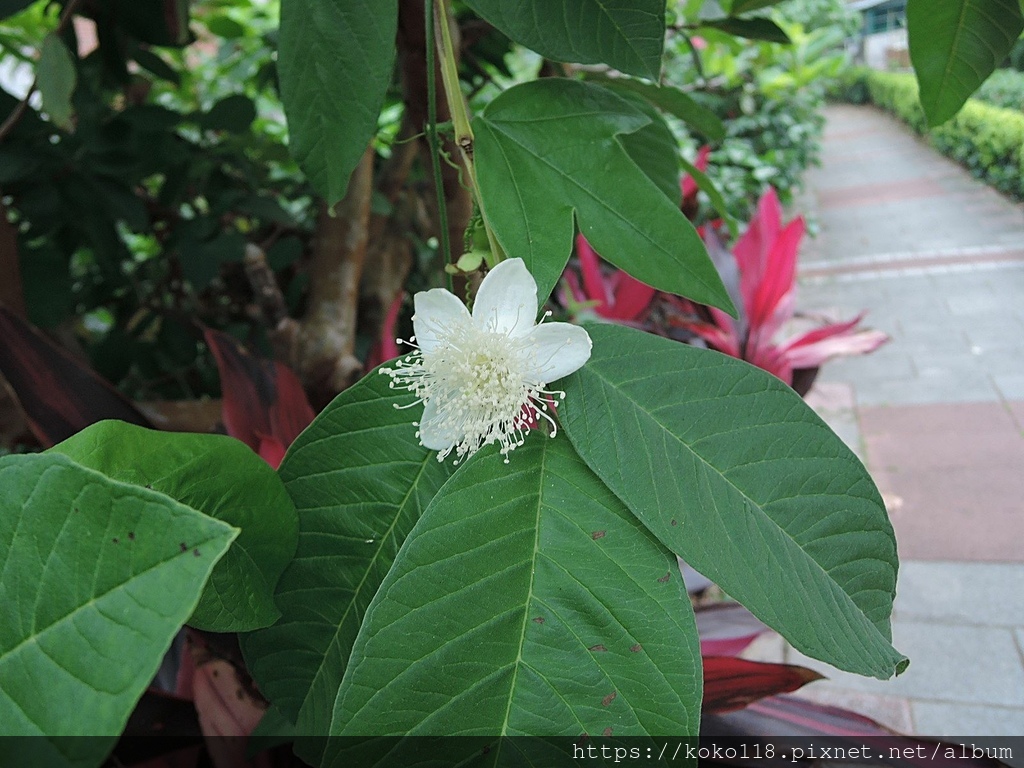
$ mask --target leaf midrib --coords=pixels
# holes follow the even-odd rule
[[[547,446],[545,442],[541,447],[541,457],[539,470],[537,474],[538,481],[537,490],[537,500],[535,516],[535,533],[531,559],[530,583],[525,598],[523,609],[523,615],[516,659],[513,663],[513,671],[509,689],[508,701],[500,732],[501,737],[507,736],[518,676],[523,660],[523,652],[529,619],[529,606],[533,602],[537,562],[540,552],[539,540],[540,536],[541,518],[543,507],[543,489],[544,470],[547,459]],[[499,763],[501,741],[495,757],[495,764]]]
[[[570,183],[612,216],[628,225],[655,249],[665,255],[674,262],[712,295],[721,294],[714,286],[708,284],[701,275],[684,262],[680,262],[673,254],[658,243],[649,233],[636,227],[627,218],[588,189],[573,177],[548,160],[538,154],[509,133],[500,129],[500,123],[493,121],[488,122],[494,133],[503,136],[541,164],[547,167],[559,177]],[[616,150],[626,156],[628,162],[635,165],[619,142],[615,141]],[[649,180],[637,166],[636,171],[641,174],[646,182],[657,188],[653,181]],[[662,191],[658,189],[659,196],[663,196]],[[574,212],[578,206],[573,205]]]
[[[947,55],[946,62],[939,85],[939,89],[935,96],[935,102],[934,106],[938,108],[939,97],[946,92],[950,80],[953,76],[953,72],[954,64],[958,62],[959,58],[954,55],[959,49],[960,38],[964,30],[964,24],[968,8],[970,5],[970,0],[963,0],[961,6],[960,17],[954,31],[954,35]]]
[[[784,527],[775,522],[764,510],[762,506],[753,500],[746,492],[731,481],[702,455],[675,434],[650,411],[645,408],[622,388],[618,387],[606,376],[588,364],[581,371],[584,375],[588,372],[601,380],[605,387],[619,393],[634,406],[634,412],[643,413],[677,443],[684,448],[705,467],[711,470],[727,485],[732,488],[757,511],[761,518],[780,531],[791,545],[798,550],[805,559],[811,562],[832,585],[847,598],[872,628],[881,640],[889,644],[875,625],[867,616],[864,611],[822,565],[802,548]],[[621,499],[623,503],[629,506],[625,499]]]
[[[82,611],[92,606],[118,590],[125,588],[128,584],[177,559],[184,557],[183,553],[175,552],[171,557],[157,562],[136,573],[132,574],[130,578],[97,595],[91,596],[89,600],[78,606],[68,613],[58,618],[40,630],[35,632],[8,650],[0,654],[0,667],[24,646],[37,641],[52,630],[61,626],[78,615]],[[196,542],[196,546],[204,545],[218,538],[217,536],[209,536],[202,541]],[[227,524],[220,521],[215,521],[221,525],[227,526]]]
[[[299,712],[299,718],[306,708],[311,694],[322,674],[327,660],[327,652],[338,640],[341,629],[353,608],[360,593],[374,565],[384,549],[384,543],[390,540],[406,506],[416,490],[430,461],[434,459],[434,452],[428,452],[423,458],[420,468],[403,499],[396,507],[396,513],[385,534],[379,538],[380,545],[376,549],[369,561],[358,584],[353,588],[352,595],[341,617],[337,622],[330,641],[321,656],[317,669],[312,678],[304,696]],[[335,716],[337,700],[336,696],[329,726],[328,733],[331,733]],[[351,651],[350,647],[348,656],[350,660]]]

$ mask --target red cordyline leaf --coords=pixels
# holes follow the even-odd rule
[[[856,762],[871,766],[884,765],[908,768],[1003,768],[1004,763],[985,757],[974,757],[959,745],[901,735],[869,718],[842,708],[820,704],[793,696],[779,695],[760,700],[741,710],[728,713],[709,714],[701,721],[701,745],[706,746],[721,740],[737,741],[748,746],[744,753],[722,763],[760,768],[765,764],[766,745],[772,745],[777,756],[786,751],[790,763],[809,765],[827,762],[843,763],[834,750],[841,749],[849,758],[846,763]],[[793,746],[805,750],[798,760],[792,756]],[[831,755],[822,755],[822,748],[833,750]],[[814,754],[809,754],[812,743],[815,748]]]
[[[689,175],[684,175],[680,182],[682,197],[684,201],[682,207],[686,208],[687,201],[696,196],[699,189],[695,180]],[[707,172],[709,157],[711,150],[710,146],[705,145],[700,148],[692,166],[703,172]],[[695,40],[699,38],[692,38]]]
[[[11,385],[26,416],[31,430],[43,447],[49,447],[70,437],[93,423],[106,419],[115,419],[146,427],[152,426],[131,402],[92,370],[45,337],[43,333],[0,304],[0,370]]]
[[[704,695],[702,702],[702,712],[711,713],[729,712],[741,709],[756,701],[773,695],[795,691],[810,682],[824,678],[820,674],[807,668],[791,665],[756,662],[732,657],[703,656]]]
[[[847,322],[830,324],[793,338],[783,345],[783,351],[794,369],[817,367],[833,357],[846,355],[865,354],[873,351],[889,340],[888,335],[880,331],[868,330],[855,330],[863,318],[862,314]]]
[[[596,301],[594,311],[602,318],[624,322],[634,322],[649,305],[657,291],[653,288],[637,280],[623,271],[617,270],[607,279],[602,272],[599,257],[582,234],[576,237],[576,244],[583,281],[583,291],[570,271],[565,276],[577,301]]]
[[[175,693],[178,697],[193,700],[200,730],[205,740],[207,749],[216,768],[244,768],[248,766],[269,766],[269,756],[261,755],[251,762],[246,757],[247,738],[265,714],[266,704],[248,691],[235,666],[226,660],[215,657],[200,634],[189,630],[189,640],[184,650]]]
[[[684,318],[673,318],[669,320],[673,326],[689,331],[705,341],[713,348],[730,356],[740,358],[739,341],[731,322],[722,322],[723,327],[696,320],[688,320]]]
[[[872,351],[889,339],[885,334],[870,330],[856,331],[855,327],[862,319],[862,315],[846,323],[830,324],[786,341],[776,342],[775,337],[786,322],[792,318],[795,310],[795,283],[799,248],[805,232],[803,218],[794,219],[783,227],[781,223],[781,208],[775,191],[769,188],[759,201],[756,214],[745,232],[734,245],[731,258],[721,247],[713,232],[704,233],[709,248],[724,279],[733,259],[739,272],[739,287],[744,323],[740,324],[719,310],[708,308],[711,321],[701,319],[692,306],[687,314],[685,304],[678,304],[689,317],[670,319],[670,324],[690,331],[715,349],[729,355],[742,358],[792,385],[795,371],[815,368],[836,355],[861,354]]]
[[[766,271],[771,246],[777,239],[781,224],[781,209],[775,189],[769,187],[759,201],[755,215],[744,234],[738,239],[733,249],[741,274],[741,293],[744,306],[748,308],[752,306],[754,294]]]
[[[770,630],[746,608],[738,603],[718,603],[699,607],[695,613],[700,643],[701,654],[705,656],[736,656],[744,650],[756,639]]]
[[[380,334],[373,346],[365,364],[366,370],[371,370],[383,363],[400,356],[401,352],[397,340],[397,327],[398,319],[404,299],[404,293],[400,291],[395,297],[390,306],[383,322]]]
[[[747,306],[747,314],[751,328],[763,327],[770,322],[787,295],[791,295],[795,283],[797,259],[800,245],[805,232],[805,226],[802,218],[797,218],[786,225],[770,245],[759,284],[752,287],[753,294]],[[779,325],[791,316],[792,301],[789,303],[790,312],[775,319]]]
[[[279,465],[288,446],[314,418],[315,414],[296,375],[283,364],[253,356],[227,334],[211,329],[204,329],[204,335],[216,361],[221,378],[224,426],[229,434],[243,441],[275,468]]]

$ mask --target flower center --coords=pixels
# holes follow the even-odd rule
[[[392,378],[392,387],[413,391],[418,401],[428,403],[419,431],[443,436],[449,447],[440,452],[438,458],[442,460],[454,450],[459,460],[490,443],[499,442],[503,456],[524,443],[526,432],[539,417],[551,422],[543,396],[552,394],[543,389],[545,382],[535,380],[536,365],[530,363],[536,356],[535,345],[526,337],[513,338],[505,334],[478,328],[468,319],[438,328],[441,344],[425,353],[419,349],[397,363],[395,369],[381,369]]]

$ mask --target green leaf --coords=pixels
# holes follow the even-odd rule
[[[779,4],[780,0],[733,0],[729,13],[733,16],[738,16],[748,12],[761,9]]]
[[[237,533],[231,526],[195,511],[162,494],[111,480],[56,453],[0,457],[0,597],[5,611],[0,627],[0,726],[3,734],[40,737],[89,736],[83,739],[5,739],[4,765],[72,765],[87,768],[99,765],[114,744],[137,700],[151,681],[181,624],[189,617],[210,572]]]
[[[666,0],[639,0],[604,2],[600,0],[465,0],[471,9],[510,38],[546,57],[559,61],[592,64],[604,63],[623,72],[653,79],[660,78],[665,32]]]
[[[77,81],[77,74],[73,57],[59,37],[55,34],[51,33],[46,35],[43,41],[36,69],[37,84],[42,100],[42,107],[54,124],[63,129],[70,130],[73,126],[74,109],[71,100]]]
[[[157,54],[147,48],[139,47],[131,55],[139,66],[154,76],[172,83],[178,87],[181,83],[181,76],[173,67]],[[177,114],[175,117],[181,118]]]
[[[595,347],[589,363],[561,383],[567,394],[558,416],[583,459],[664,544],[716,583],[803,652],[843,669],[884,679],[905,668],[906,660],[891,647],[889,624],[898,566],[893,532],[877,490],[860,461],[791,389],[772,375],[741,361],[620,326],[587,326]]]
[[[728,18],[705,20],[700,21],[701,26],[714,28],[734,36],[750,39],[789,45],[791,41],[785,31],[770,19],[758,17],[754,18]]]
[[[535,432],[505,463],[495,448],[486,449],[457,472],[430,504],[403,547],[366,614],[336,706],[331,735],[440,735],[481,736],[613,734],[617,736],[697,733],[701,687],[699,648],[692,610],[675,560],[583,463],[563,436],[550,439]]]
[[[272,705],[268,708],[259,722],[249,735],[246,742],[246,758],[251,760],[262,751],[293,742],[295,738],[295,725],[284,716],[277,707]]]
[[[1024,28],[1024,17],[1018,0],[949,0],[939,3],[922,0],[908,0],[907,17],[910,53],[920,86],[920,100],[930,126],[937,126],[955,115],[971,95],[1005,59]]]
[[[637,131],[621,136],[620,142],[633,162],[654,182],[676,207],[680,206],[682,197],[679,176],[680,159],[677,141],[671,130],[656,108],[639,95],[626,92],[620,96],[630,102],[650,119],[650,123]]]
[[[604,78],[598,81],[601,85],[618,92],[626,91],[638,94],[662,110],[680,119],[710,141],[721,141],[725,136],[725,128],[720,118],[712,111],[699,103],[686,93],[672,86],[662,86],[626,78]]]
[[[707,195],[713,207],[726,223],[733,237],[737,236],[738,228],[735,218],[731,215],[726,202],[720,191],[706,174],[684,158],[680,157],[680,162],[684,170],[694,181],[699,189]]]
[[[209,130],[239,133],[247,131],[256,117],[256,108],[253,100],[246,96],[240,94],[227,97],[219,101],[211,107],[209,111],[202,115],[199,120],[200,127]]]
[[[68,266],[68,255],[56,246],[52,238],[45,238],[19,249],[19,259],[24,296],[30,322],[40,327],[50,329],[67,319],[74,306],[74,294]]]
[[[410,412],[393,407],[411,400],[408,393],[391,391],[388,378],[373,372],[338,396],[294,442],[279,470],[300,515],[299,549],[278,585],[276,600],[283,614],[275,626],[242,637],[242,648],[249,667],[264,694],[296,725],[298,734],[327,734],[333,705],[363,615],[401,545],[422,511],[451,471],[418,443]]]
[[[0,184],[7,184],[28,179],[43,166],[43,158],[21,146],[16,149],[9,147],[0,147]]]
[[[223,232],[204,242],[189,242],[183,239],[179,255],[184,275],[196,289],[204,289],[219,272],[222,265],[233,262],[240,262],[244,257],[246,238],[238,232]]]
[[[152,489],[193,508],[242,530],[236,541],[214,570],[193,615],[187,623],[202,629],[219,632],[243,631],[269,625],[280,615],[272,599],[275,585],[295,552],[298,524],[295,509],[275,471],[242,442],[226,436],[161,432],[115,421],[103,421],[88,428],[51,449],[117,481]],[[177,546],[188,541],[172,542]]]
[[[244,26],[230,17],[223,15],[217,15],[204,19],[204,23],[209,31],[216,36],[227,39],[237,39],[245,36],[246,30]]]
[[[331,206],[344,196],[351,174],[377,129],[377,120],[393,72],[397,23],[397,0],[282,0],[278,67],[282,99],[288,120],[291,151],[317,190]]]
[[[15,15],[34,3],[37,0],[0,0],[0,19],[5,19]]]
[[[515,86],[493,100],[474,122],[476,137],[475,154],[480,191],[491,224],[506,254],[523,258],[537,281],[540,300],[546,298],[564,270],[572,245],[574,215],[587,239],[607,260],[651,286],[731,311],[732,305],[695,229],[680,211],[632,161],[617,138],[648,126],[650,119],[621,98],[601,87],[580,82],[552,78]]]

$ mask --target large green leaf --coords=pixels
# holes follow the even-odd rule
[[[0,599],[5,614],[0,624],[0,733],[31,737],[90,736],[84,739],[6,739],[3,745],[5,765],[98,766],[115,742],[135,704],[155,674],[173,638],[195,606],[206,579],[238,531],[156,492],[115,481],[57,454],[0,457]]]
[[[72,129],[74,111],[71,100],[77,81],[77,73],[72,55],[59,37],[51,33],[44,38],[36,70],[38,87],[41,95],[43,110],[47,113],[54,124],[63,129]]]
[[[295,441],[279,470],[300,515],[299,546],[294,560],[285,572],[277,589],[277,603],[284,615],[274,626],[242,637],[242,649],[262,692],[296,725],[298,734],[327,734],[334,703],[363,614],[414,522],[450,473],[450,466],[437,462],[435,453],[424,449],[416,438],[411,413],[393,407],[408,401],[408,393],[397,394],[389,388],[390,379],[374,372],[336,398]]]
[[[574,214],[582,232],[603,257],[651,286],[731,311],[732,305],[696,231],[682,213],[632,161],[617,136],[634,133],[649,124],[650,119],[619,96],[599,86],[563,79],[546,79],[513,87],[491,102],[476,121],[476,163],[481,195],[490,221],[506,253],[523,259],[537,280],[540,299],[548,295],[564,269],[571,251]]]
[[[701,676],[695,622],[675,558],[661,546],[583,463],[563,436],[550,439],[535,431],[504,465],[502,456],[490,447],[461,468],[435,497],[408,538],[366,615],[336,705],[331,735],[578,736],[583,733],[621,736],[653,734],[694,735],[698,729]],[[331,744],[324,765],[344,764],[346,744]],[[501,744],[484,764],[501,764]]]
[[[681,204],[680,169],[680,156],[678,142],[664,118],[653,105],[637,94],[627,92],[622,94],[623,98],[629,101],[649,118],[650,123],[635,132],[621,136],[620,141],[630,158],[658,187],[677,208]]]
[[[593,64],[604,63],[623,72],[653,79],[659,79],[664,45],[666,0],[466,0],[467,4],[478,14],[515,41],[549,58],[559,61]]]
[[[638,94],[662,110],[676,117],[711,141],[720,141],[726,136],[723,121],[712,111],[695,100],[688,93],[669,85],[662,86],[628,78],[605,78],[597,80],[598,84],[617,92],[626,91]]]
[[[376,130],[378,117],[394,67],[398,0],[282,0],[278,68],[282,100],[288,120],[291,151],[317,190],[332,205],[344,196],[351,174]]]
[[[885,678],[903,669],[906,660],[891,647],[889,624],[898,566],[893,532],[878,492],[860,461],[793,391],[776,378],[744,362],[623,327],[587,326],[595,347],[586,366],[561,383],[567,394],[558,414],[581,457],[662,542],[806,653],[849,671]]]
[[[1004,60],[1024,28],[1024,18],[1018,0],[946,0],[940,3],[929,0],[908,0],[907,19],[910,53],[920,86],[920,100],[929,124],[936,127],[957,113],[967,99]]]
[[[93,425],[51,449],[116,480],[152,489],[242,530],[236,541],[214,570],[189,624],[202,629],[220,632],[246,631],[271,624],[281,615],[273,600],[275,585],[295,552],[299,524],[294,507],[275,471],[242,442],[228,436],[161,432],[117,421],[105,421]]]

